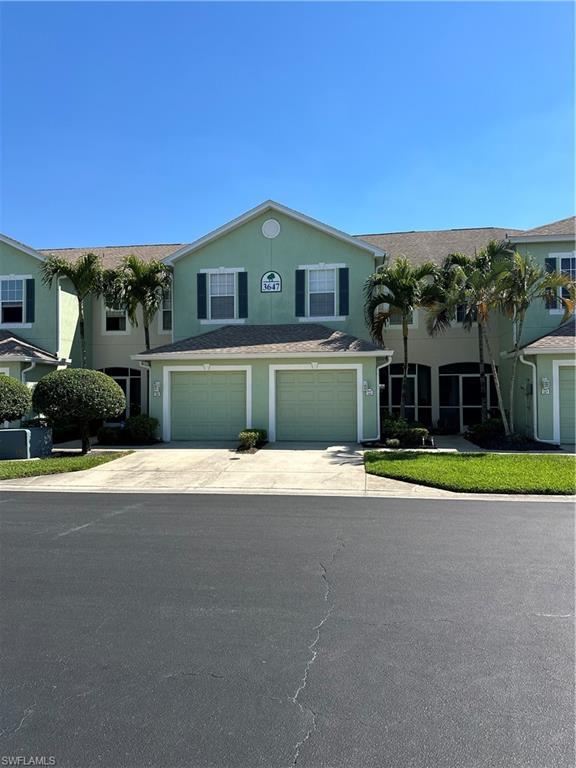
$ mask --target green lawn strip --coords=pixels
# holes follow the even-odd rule
[[[81,456],[82,455],[49,458],[29,461],[0,461],[0,480],[14,479],[18,478],[78,471],[89,469],[128,455],[131,451],[98,453]]]
[[[408,452],[383,452],[371,451],[364,454],[366,473],[458,492],[534,494],[558,494],[567,495],[576,493],[576,458],[572,456],[474,453],[464,454],[439,454]]]

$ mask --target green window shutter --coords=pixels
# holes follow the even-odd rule
[[[248,287],[247,272],[238,272],[238,318],[248,318]]]
[[[305,309],[306,303],[305,272],[305,270],[299,269],[295,273],[295,313],[296,317],[305,317],[306,313]]]
[[[558,308],[558,299],[555,291],[550,291],[546,297],[545,304],[547,309],[554,309]],[[555,272],[557,268],[557,259],[554,257],[545,258],[545,272],[548,274]]]
[[[26,304],[25,323],[33,323],[35,320],[35,279],[26,279]]]
[[[339,268],[339,310],[338,314],[341,316],[347,316],[349,313],[349,269],[346,267],[342,268]]]
[[[207,319],[207,277],[206,273],[197,273],[197,315],[198,319]]]

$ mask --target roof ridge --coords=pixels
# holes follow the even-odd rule
[[[383,232],[374,232],[352,235],[355,237],[378,236],[405,234],[421,234],[440,233],[466,231],[493,230],[503,230],[507,232],[517,233],[525,231],[520,229],[495,226],[483,226],[481,227],[464,227],[444,229],[418,230],[403,230]]]
[[[184,244],[180,243],[131,243],[133,244],[119,245],[93,246],[86,247],[76,246],[53,248],[44,248],[36,249],[42,252],[51,251],[49,252],[69,250],[84,250],[88,252],[92,250],[103,250],[117,248],[135,248],[148,247],[171,246],[180,246]]]

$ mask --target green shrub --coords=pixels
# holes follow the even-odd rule
[[[32,397],[30,389],[20,381],[12,377],[5,375],[0,375],[0,422],[18,420],[31,410],[32,402]]]
[[[406,419],[390,417],[384,420],[381,427],[381,439],[387,446],[389,440],[397,440],[400,447],[419,447],[423,445],[425,440],[429,435],[428,429],[417,423],[409,423]]]
[[[501,420],[497,418],[488,418],[485,422],[474,425],[469,428],[465,436],[472,441],[481,445],[484,443],[491,441],[504,435],[504,428]]]
[[[400,446],[400,440],[396,438],[387,438],[385,441],[385,445],[390,448],[396,448]]]
[[[423,427],[412,427],[406,429],[399,437],[402,447],[420,447],[424,445],[425,441],[429,434],[429,431]]]
[[[155,433],[159,423],[157,419],[143,414],[126,419],[125,425],[119,426],[102,426],[97,432],[98,443],[104,445],[134,445],[151,444],[156,442]]]
[[[158,419],[141,414],[136,416],[132,416],[127,419],[125,425],[125,430],[129,436],[131,441],[135,443],[152,443],[156,441],[155,434],[159,424]]]
[[[266,430],[258,429],[247,429],[240,432],[238,436],[240,443],[240,448],[244,450],[252,449],[266,442],[267,438],[267,434]]]
[[[63,369],[49,374],[40,380],[35,388],[32,400],[34,409],[45,416],[51,424],[76,422],[82,426],[82,452],[85,453],[90,450],[90,422],[95,419],[111,418],[122,412],[126,406],[125,396],[119,385],[110,377],[103,373],[87,369]]]

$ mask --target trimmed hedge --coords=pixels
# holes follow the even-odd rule
[[[82,452],[90,451],[90,422],[96,419],[104,419],[113,417],[122,412],[126,406],[125,396],[121,388],[112,378],[101,372],[87,369],[62,369],[49,374],[41,379],[36,385],[32,400],[34,409],[45,416],[51,424],[77,422],[82,425]]]
[[[30,411],[32,404],[32,397],[30,389],[20,381],[12,377],[5,375],[0,375],[0,422],[19,420]]]
[[[238,436],[240,443],[239,448],[243,450],[249,450],[261,445],[267,441],[267,431],[260,429],[247,429],[240,432]]]
[[[411,424],[405,419],[400,418],[392,419],[383,420],[381,431],[381,439],[387,446],[389,440],[393,440],[398,441],[397,445],[393,444],[389,447],[395,447],[398,445],[402,447],[422,447],[429,435],[429,430],[418,424]]]

